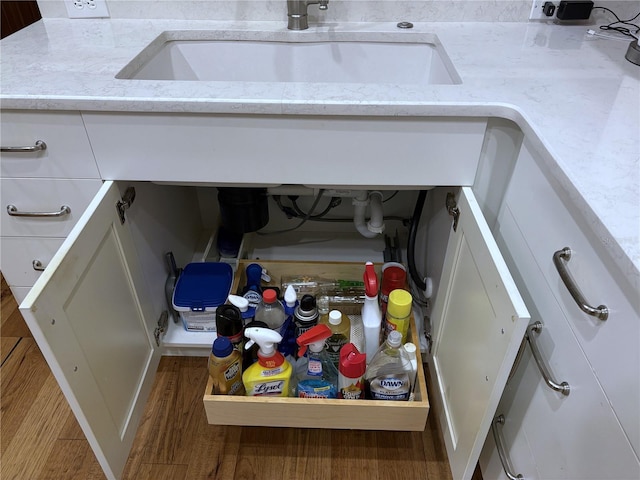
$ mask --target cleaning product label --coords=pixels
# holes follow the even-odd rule
[[[258,306],[262,300],[262,295],[258,292],[254,290],[249,290],[243,295],[245,299],[246,298],[249,303],[249,308],[254,308]]]
[[[351,400],[360,399],[364,398],[363,384],[362,383],[361,378],[355,380],[351,379],[341,376],[340,381],[341,383],[351,381],[355,382],[340,387],[338,394],[338,398]]]
[[[320,360],[317,358],[309,358],[308,363],[307,371],[307,375],[314,376],[322,376],[323,372],[322,364]]]
[[[285,384],[285,380],[277,380],[270,382],[261,382],[254,385],[252,390],[247,395],[260,396],[282,396],[284,392]]]
[[[399,373],[397,374],[382,375],[374,378],[370,381],[369,387],[371,398],[377,400],[408,400],[411,392],[411,385],[408,373]]]
[[[304,380],[298,383],[297,389],[299,398],[337,398],[337,390],[335,385],[327,381],[318,379],[319,380]]]
[[[339,356],[340,350],[345,344],[349,343],[349,338],[342,334],[337,333],[326,339],[326,351],[330,359],[334,365],[339,365]]]

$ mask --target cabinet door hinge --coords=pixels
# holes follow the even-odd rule
[[[122,225],[125,223],[125,211],[131,206],[135,199],[136,193],[134,187],[128,187],[125,192],[121,199],[116,204],[116,208]]]
[[[454,193],[448,192],[446,198],[446,207],[448,211],[449,215],[453,216],[453,228],[454,232],[457,231],[457,228],[460,215],[460,210],[458,209]]]
[[[157,326],[154,330],[154,335],[157,346],[159,347],[161,343],[161,339],[167,331],[168,326],[168,322],[169,316],[168,311],[164,310],[161,314],[157,322]]]

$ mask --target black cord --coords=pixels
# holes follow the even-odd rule
[[[277,231],[265,232],[257,231],[256,233],[259,235],[271,235],[285,233],[296,230],[308,221],[310,217],[320,200],[325,189],[320,189],[312,205],[308,214],[295,226],[290,228]]]
[[[427,190],[420,191],[415,205],[413,214],[410,225],[407,252],[407,258],[410,275],[418,289],[423,292],[426,290],[426,284],[423,278],[420,277],[415,264],[415,244],[417,232],[417,228],[419,223],[425,201],[427,197]]]
[[[592,9],[601,9],[606,11],[612,14],[616,18],[616,22],[612,22],[607,25],[601,25],[599,28],[602,30],[612,30],[627,36],[634,38],[639,38],[635,35],[640,31],[640,26],[637,25],[631,22],[640,16],[640,12],[633,17],[629,19],[625,20],[621,20],[616,13],[607,7],[603,7],[597,6]],[[633,27],[633,29],[627,28],[629,27]]]
[[[395,197],[399,192],[399,190],[396,190],[391,196],[386,199],[383,200],[383,203],[385,203],[389,201]]]
[[[318,219],[323,217],[330,212],[334,208],[341,204],[341,199],[337,197],[331,197],[330,202],[324,210],[318,214],[310,215],[307,217],[310,219]],[[299,207],[297,203],[297,198],[295,197],[292,198],[290,197],[293,207],[299,216],[303,217],[307,216],[307,213],[303,211]]]

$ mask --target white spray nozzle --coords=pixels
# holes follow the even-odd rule
[[[229,304],[230,303],[235,306],[242,312],[246,312],[248,309],[249,305],[249,301],[244,297],[236,295],[230,294],[228,297]]]
[[[256,327],[252,327],[250,328],[245,328],[244,335],[251,340],[245,344],[245,349],[249,349],[255,342],[259,345],[260,353],[265,357],[271,357],[275,352],[275,344],[282,342],[282,336],[277,332],[268,328]]]
[[[297,300],[297,295],[295,290],[293,286],[292,285],[288,285],[285,291],[284,298],[284,300],[287,306],[291,308],[296,306],[295,305]]]

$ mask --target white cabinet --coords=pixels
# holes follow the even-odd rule
[[[76,112],[47,112],[3,111],[0,126],[2,149],[0,155],[1,253],[2,271],[17,300],[24,298],[25,290],[31,287],[102,184],[80,113]]]
[[[163,199],[172,187],[145,183],[133,185],[140,188],[133,203],[126,213],[125,223],[121,224],[115,206],[128,183],[106,182],[52,261],[44,276],[40,278],[20,307],[42,349],[108,477],[117,478],[124,466],[161,350],[154,340],[154,329],[164,303],[163,290],[151,286],[149,272],[162,262],[161,242],[144,234],[142,227],[149,217],[153,219],[157,229],[170,233],[191,203],[188,187],[171,192],[172,208],[166,208]],[[446,354],[439,356],[439,367],[446,371],[447,387],[461,385],[453,380],[463,375],[469,364],[488,355],[480,382],[488,393],[476,402],[480,412],[494,411],[528,319],[525,310],[469,188],[461,188],[458,193],[461,220],[456,233],[441,232],[444,237],[450,237],[451,249],[445,269],[447,285],[441,284],[439,296],[459,299],[455,304],[468,313],[483,295],[489,297],[481,303],[492,308],[474,314],[474,319],[486,327],[489,336],[468,336],[468,348],[477,354],[459,361]],[[469,423],[458,414],[465,392],[455,390],[461,401],[446,404],[457,411],[453,418],[457,429],[454,443],[466,445],[458,451],[455,461],[464,465],[475,465],[480,450],[466,448],[467,444],[481,445],[489,426],[482,416]],[[459,309],[438,312],[442,342],[436,341],[443,351],[451,347],[460,326]],[[502,345],[493,351],[482,344],[494,340]],[[121,357],[113,365],[105,366],[110,355]],[[470,478],[473,468],[464,473],[462,469],[459,478]],[[481,292],[484,283],[493,285],[490,292]],[[470,286],[476,289],[472,296],[464,290]],[[471,256],[481,256],[481,262],[475,263]],[[461,243],[467,255],[459,254]],[[474,278],[464,281],[471,270]],[[144,255],[148,256],[145,264],[140,262]]]
[[[636,384],[631,383],[631,398],[625,398],[605,354],[610,354],[617,338],[633,346],[634,326],[627,321],[614,323],[613,333],[603,329],[616,317],[619,289],[631,308],[627,315],[637,320],[637,312],[627,288],[612,281],[612,314],[607,323],[579,322],[548,262],[545,234],[529,229],[532,207],[562,210],[561,227],[570,224],[573,212],[562,205],[546,205],[548,184],[530,184],[536,173],[527,171],[529,162],[523,153],[506,196],[503,200],[513,161],[478,172],[487,119],[453,119],[182,115],[82,113],[93,156],[87,156],[89,173],[73,177],[68,191],[82,190],[86,207],[72,207],[74,228],[52,221],[33,230],[29,223],[8,227],[13,239],[7,243],[8,250],[21,249],[20,240],[32,236],[59,240],[68,235],[20,307],[108,478],[117,478],[123,468],[161,353],[208,354],[201,341],[190,342],[185,335],[168,336],[156,343],[156,326],[164,308],[165,252],[173,250],[181,266],[195,257],[203,230],[215,223],[217,209],[211,206],[213,185],[252,186],[282,184],[411,190],[434,185],[457,185],[433,189],[419,232],[418,264],[427,267],[436,289],[431,314],[434,341],[430,366],[435,382],[430,397],[442,413],[440,420],[454,478],[469,479],[484,443],[485,465],[497,465],[489,429],[497,408],[508,416],[503,429],[509,448],[530,474],[542,478],[558,476],[584,452],[578,439],[563,436],[580,428],[592,411],[599,415],[594,425],[611,437],[610,459],[599,463],[617,462],[623,471],[633,471],[637,450],[633,421]],[[527,353],[504,395],[503,391],[529,319],[519,288],[535,316],[546,324],[539,340],[555,374],[570,373],[573,391],[566,399],[544,389]],[[483,172],[501,172],[499,185],[493,187],[486,177],[481,180],[490,208],[495,242],[471,188]],[[30,179],[27,189],[51,199],[66,175]],[[128,186],[136,187],[136,197],[121,224],[115,206]],[[565,430],[551,433],[562,448],[547,448],[555,443],[538,440],[545,417]],[[443,200],[446,193],[454,193],[461,214],[455,231]],[[540,392],[510,387],[526,376],[537,376]],[[2,179],[9,192],[23,181],[15,176]],[[588,253],[605,267],[610,264],[600,249]],[[566,239],[582,254],[587,248],[577,236]],[[562,356],[552,334],[571,346]],[[562,369],[564,355],[584,364]],[[10,276],[32,281],[21,266]],[[543,469],[537,462],[548,454],[555,461]],[[564,415],[567,398],[581,400]],[[546,316],[561,317],[561,329]],[[404,214],[408,217],[414,206],[407,203]],[[581,390],[592,392],[584,399],[578,396]],[[26,284],[15,291],[24,297]],[[584,288],[591,297],[591,279]],[[525,275],[535,265],[537,275]],[[595,331],[585,330],[585,324],[595,325]],[[621,375],[634,375],[633,367]],[[508,233],[510,214],[513,234]]]
[[[570,385],[569,395],[563,395],[546,385],[528,347],[506,388],[497,413],[506,417],[502,429],[514,469],[526,478],[605,479],[627,479],[640,477],[638,457],[638,421],[640,370],[637,345],[640,334],[637,293],[631,293],[622,276],[613,269],[590,232],[582,225],[578,215],[571,215],[570,204],[546,172],[544,164],[537,158],[526,140],[499,216],[496,236],[532,314],[532,320],[544,324],[540,334],[533,333],[542,355],[557,383],[565,381]],[[610,309],[607,321],[583,313],[568,293],[553,262],[554,252],[568,246],[575,252],[567,267],[586,298],[596,307],[603,303]],[[504,477],[492,437],[488,437],[482,457],[483,473],[487,479]]]

